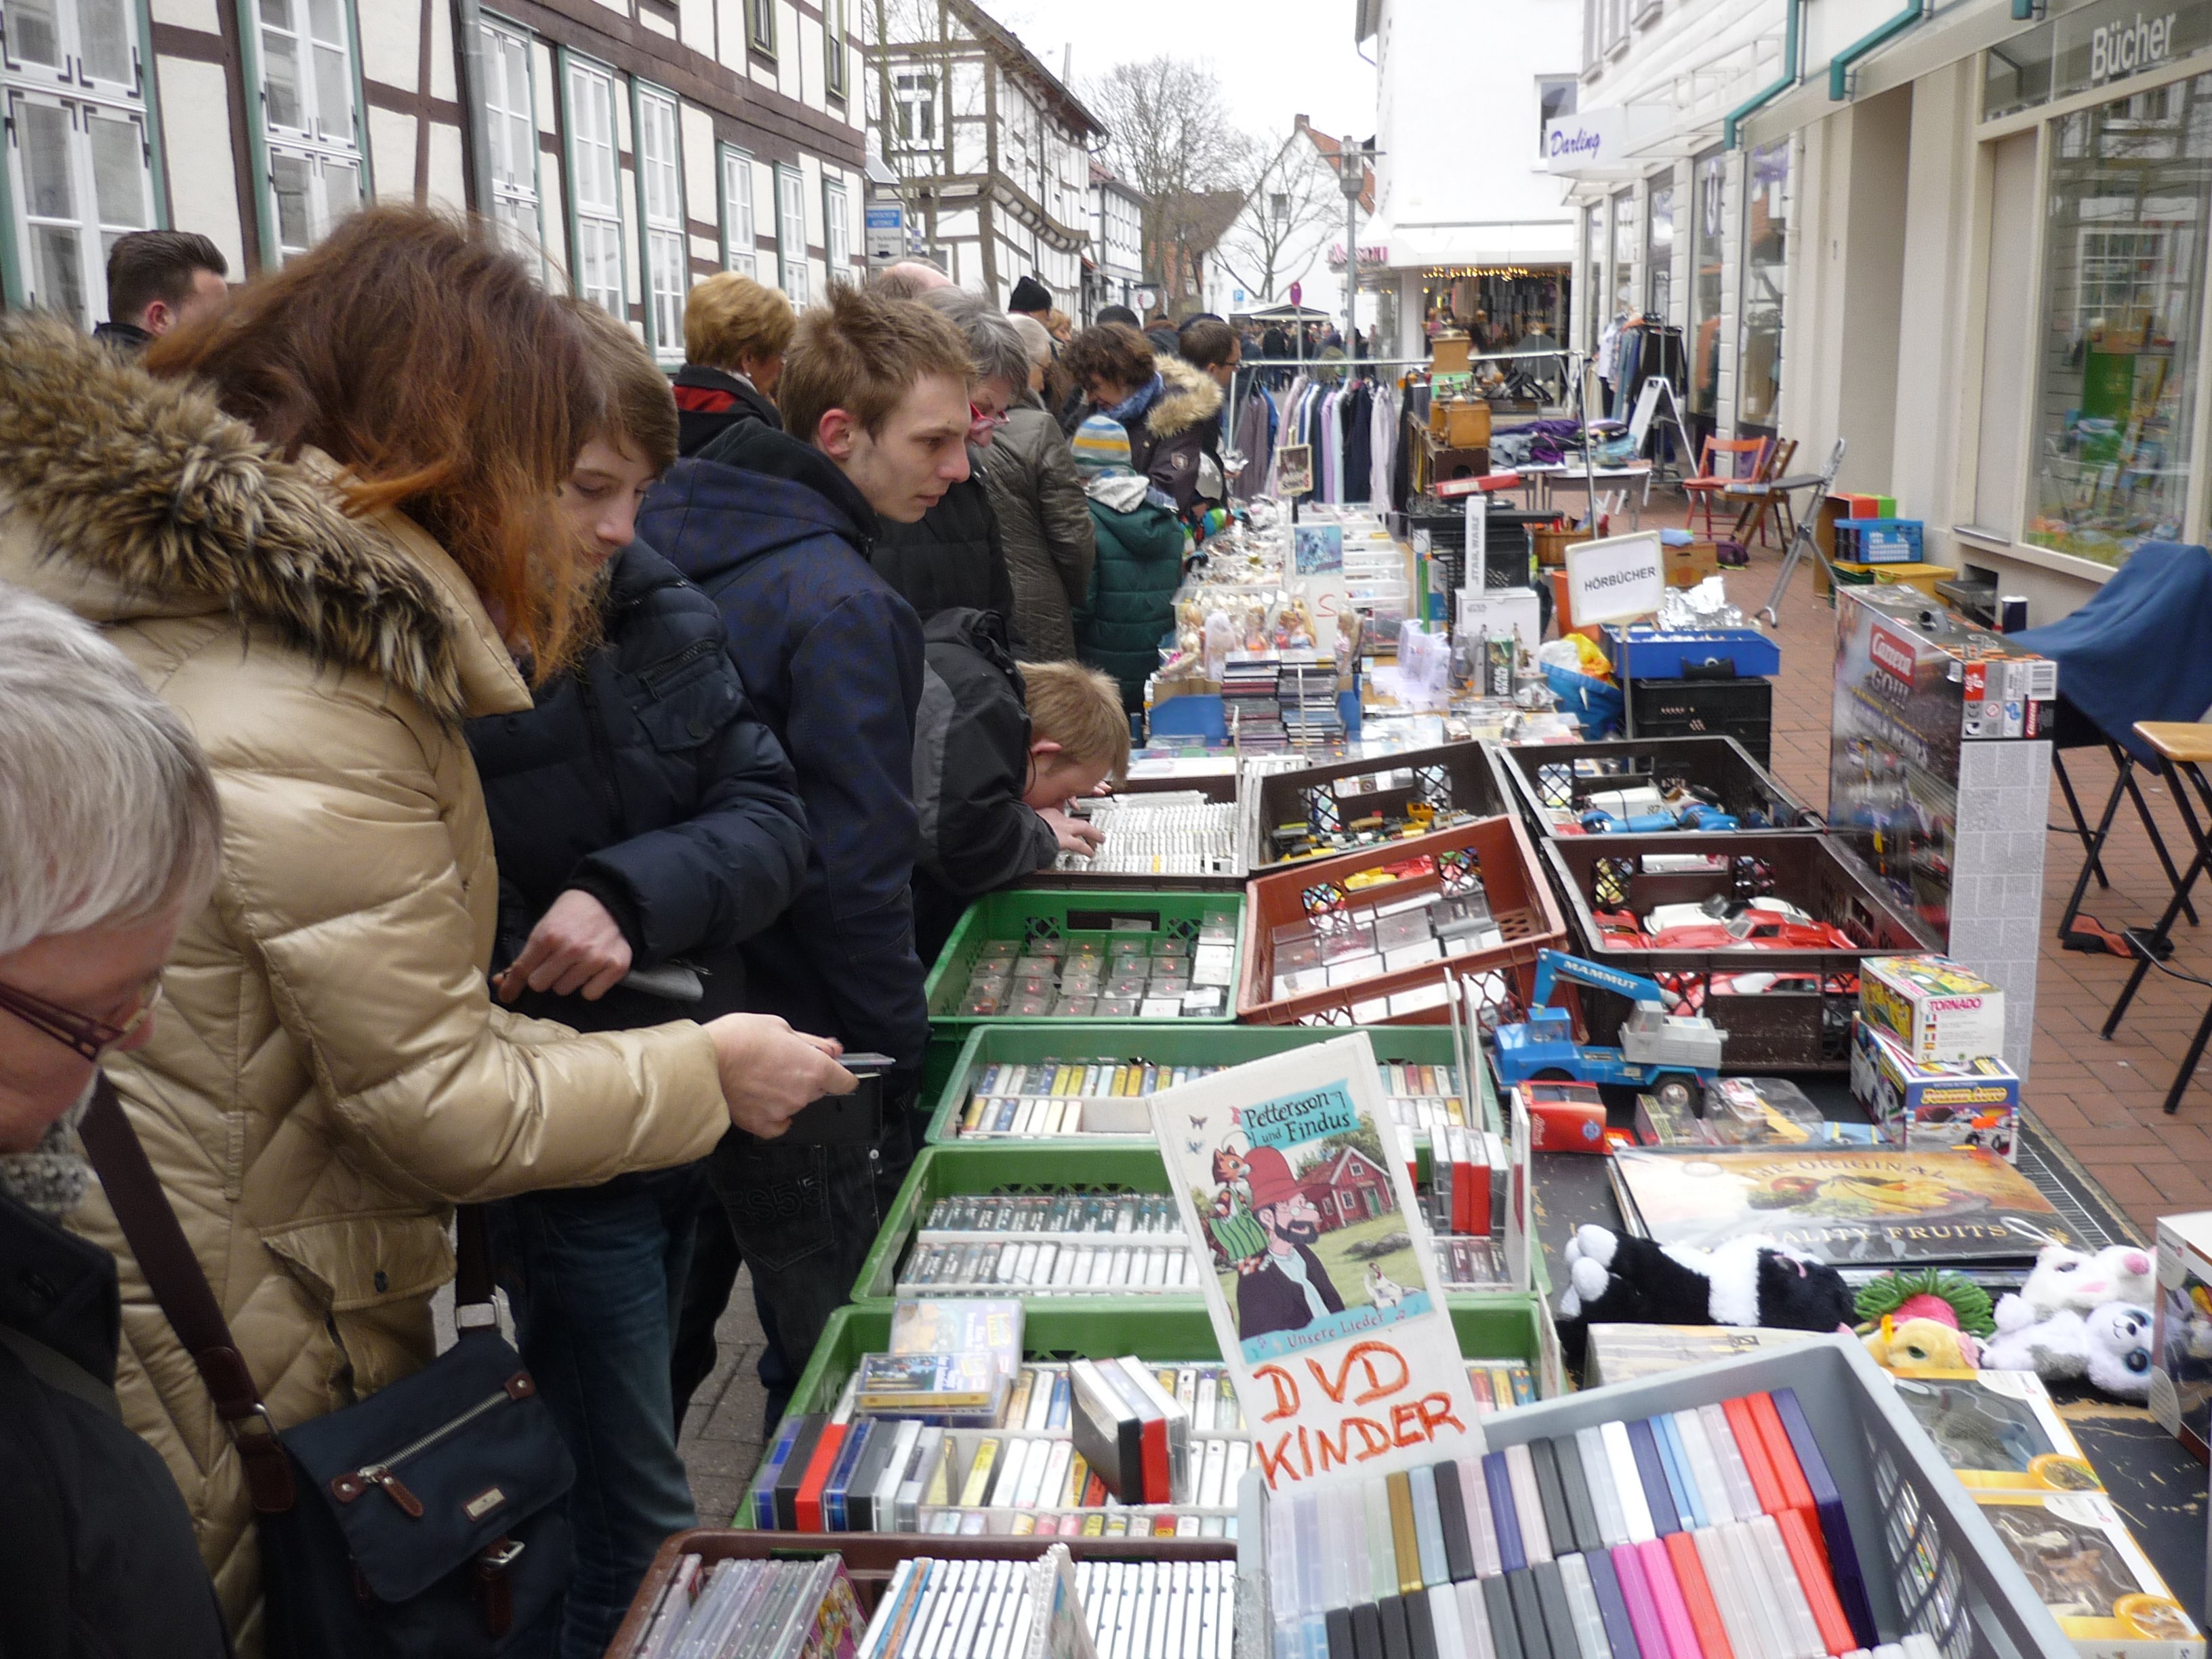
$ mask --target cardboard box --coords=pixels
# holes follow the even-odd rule
[[[1455,402],[1446,406],[1445,439],[1448,445],[1455,448],[1484,447],[1489,445],[1492,434],[1491,410],[1486,401]]]
[[[1855,1020],[1850,1071],[1851,1091],[1892,1144],[1903,1147],[1987,1151],[2016,1163],[2021,1097],[2019,1076],[1992,1056],[1958,1061],[1916,1062],[1892,1036],[1863,1018]]]
[[[2202,1462],[2212,1452],[2212,1211],[2160,1218],[2158,1223],[2156,1273],[2160,1290],[2155,1311],[2149,1406],[2154,1416]]]
[[[1720,574],[1717,542],[1693,542],[1686,545],[1669,545],[1663,548],[1664,566],[1667,583],[1673,587],[1693,587],[1705,579]]]
[[[1919,1062],[1972,1060],[2003,1053],[2005,1030],[2003,992],[1963,965],[1932,954],[1865,958],[1861,964],[1860,1007],[1863,1017],[1895,1038],[1911,1058]]]
[[[1898,1398],[1917,1421],[1963,1485],[1979,1492],[2060,1492],[2101,1490],[2102,1482],[2053,1404],[2042,1379],[2032,1371],[1956,1370],[1896,1365],[1888,1369],[1896,1380]]]
[[[2206,1646],[2202,1634],[2128,1531],[2108,1498],[2095,1492],[2039,1494],[1977,1492],[1973,1495],[1984,1515],[2064,1632],[2083,1655],[2100,1659],[2203,1659]]]

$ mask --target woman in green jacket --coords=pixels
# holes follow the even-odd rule
[[[1074,615],[1080,660],[1112,676],[1121,687],[1125,708],[1133,713],[1143,709],[1146,679],[1159,666],[1159,644],[1174,629],[1174,597],[1180,585],[1187,539],[1182,521],[1166,498],[1132,469],[1130,441],[1121,423],[1103,415],[1085,420],[1071,442],[1076,466],[1084,479],[1097,552],[1086,598]]]

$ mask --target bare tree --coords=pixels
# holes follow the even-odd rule
[[[1142,221],[1144,257],[1148,277],[1172,289],[1168,309],[1182,298],[1183,280],[1194,273],[1225,220],[1220,210],[1221,193],[1237,189],[1238,175],[1247,170],[1250,142],[1225,119],[1213,71],[1202,64],[1164,56],[1116,66],[1089,85],[1085,100],[1111,132],[1106,150],[1111,166],[1146,198]]]
[[[1243,209],[1217,250],[1217,256],[1237,281],[1267,304],[1279,301],[1283,287],[1302,279],[1317,259],[1330,228],[1340,224],[1342,204],[1335,174],[1305,133],[1295,129],[1279,146],[1252,148],[1234,186],[1243,198]]]

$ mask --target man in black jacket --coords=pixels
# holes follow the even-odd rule
[[[678,451],[682,456],[696,455],[723,431],[750,420],[781,430],[781,419],[772,398],[797,319],[788,300],[780,292],[732,271],[712,276],[693,287],[686,297],[684,325],[687,361],[672,380],[679,424]]]
[[[616,434],[587,441],[561,495],[568,517],[607,560],[602,645],[574,670],[538,690],[531,710],[471,720],[466,733],[482,779],[501,878],[501,932],[494,958],[498,995],[521,1012],[586,1030],[626,1029],[737,1012],[748,1006],[740,945],[768,927],[796,896],[805,871],[806,826],[789,762],[747,702],[715,604],[632,533],[644,489],[676,458],[677,412],[663,375],[625,328],[593,322],[594,338],[612,383]],[[605,1650],[661,1540],[696,1522],[670,1382],[676,1316],[708,1188],[702,1164],[620,1176],[597,1188],[527,1194],[492,1206],[494,1248],[514,1308],[520,1347],[575,1458],[578,1479],[568,1501],[577,1557],[559,1638],[563,1659],[594,1659]],[[680,981],[650,993],[626,981],[647,969]]]

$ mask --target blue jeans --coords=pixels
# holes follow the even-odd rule
[[[529,1194],[489,1206],[493,1258],[514,1306],[520,1350],[574,1457],[578,1476],[567,1500],[577,1558],[558,1642],[561,1659],[600,1659],[659,1545],[671,1534],[696,1523],[670,1392],[669,1358],[698,1213],[708,1195],[701,1164],[623,1176],[596,1188]]]

